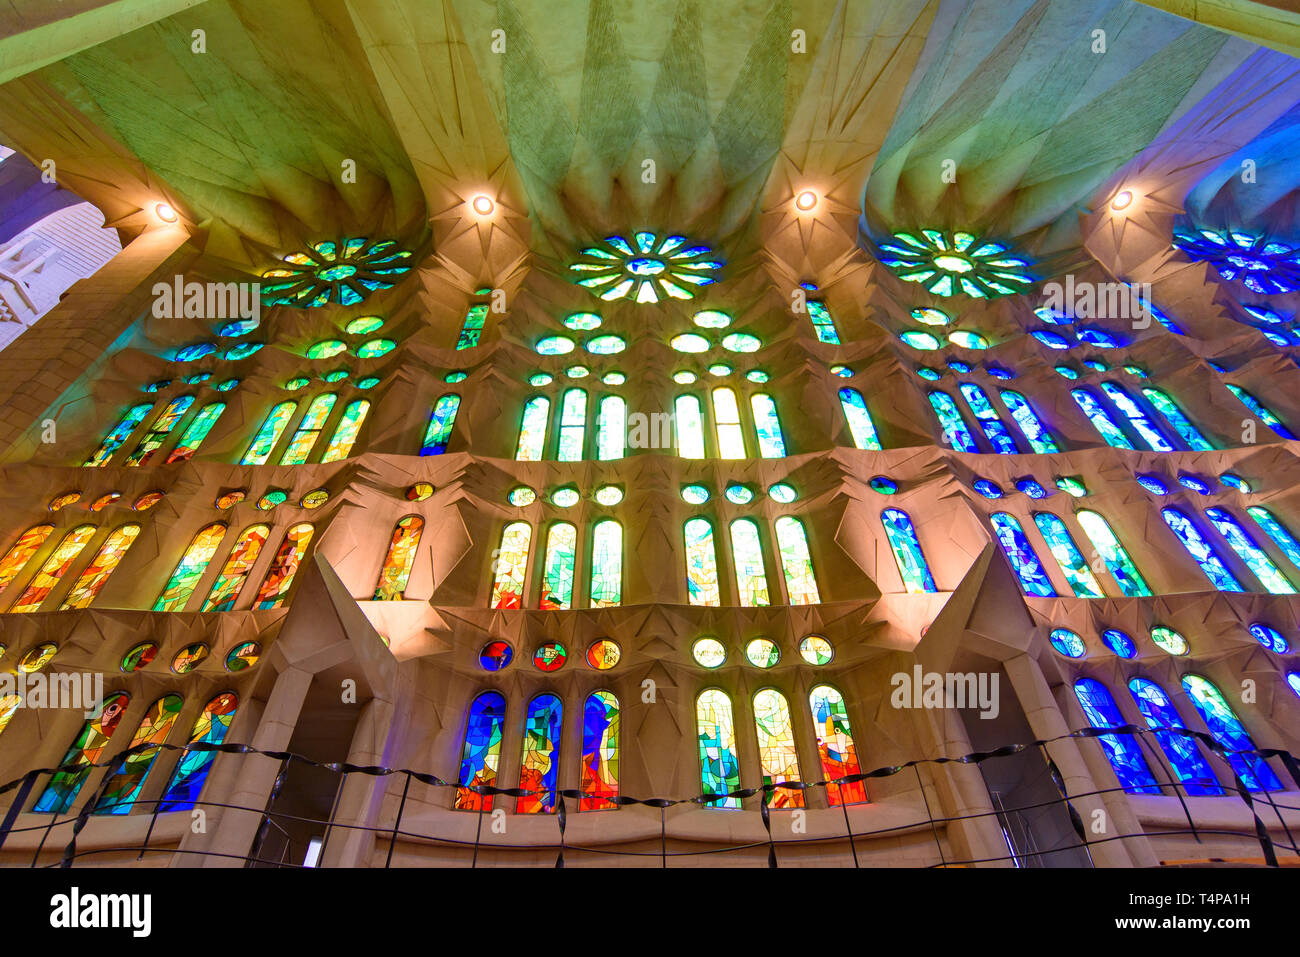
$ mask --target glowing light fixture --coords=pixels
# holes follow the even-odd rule
[[[481,194],[473,198],[471,205],[475,213],[481,216],[487,216],[493,213],[495,207],[495,203],[490,197]]]
[[[180,215],[169,203],[161,202],[155,205],[155,213],[160,220],[167,223],[174,223],[178,221]]]
[[[1129,190],[1121,190],[1113,199],[1111,205],[1113,210],[1121,211],[1129,207],[1132,203],[1134,199],[1133,193]]]
[[[817,193],[811,190],[805,190],[797,194],[794,202],[797,209],[806,212],[812,210],[818,205],[819,197]]]

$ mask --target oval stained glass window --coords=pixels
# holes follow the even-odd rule
[[[948,334],[948,341],[960,347],[975,350],[981,350],[989,348],[989,342],[982,334],[965,330],[955,330]]]
[[[869,480],[869,486],[878,493],[886,495],[892,495],[896,493],[898,488],[897,483],[887,477],[881,476],[875,476]]]
[[[120,664],[120,669],[125,673],[132,673],[145,667],[153,661],[159,649],[158,645],[153,642],[144,642],[133,647],[124,656]]]
[[[833,647],[828,640],[821,636],[811,635],[802,640],[800,647],[800,655],[807,663],[817,666],[821,666],[829,663],[834,655]]]
[[[335,383],[347,379],[350,374],[348,370],[344,369],[336,369],[328,372],[321,376],[322,380],[328,383]]]
[[[231,508],[245,500],[246,496],[246,491],[242,489],[237,489],[220,495],[214,502],[215,507],[221,510],[225,510]]]
[[[930,333],[917,330],[908,330],[900,333],[899,337],[904,343],[913,348],[925,351],[932,351],[940,348],[940,341]]]
[[[429,498],[434,492],[434,487],[431,483],[425,482],[417,482],[407,488],[405,494],[406,499],[410,501],[423,501]]]
[[[577,365],[568,368],[564,370],[565,375],[570,378],[582,378],[588,376],[590,371],[586,366]]]
[[[733,319],[727,313],[715,310],[705,310],[696,313],[692,318],[694,324],[703,328],[719,329],[728,327]]]
[[[769,376],[767,372],[759,369],[754,369],[746,372],[746,379],[754,383],[763,384],[769,381]]]
[[[375,376],[366,376],[356,382],[357,388],[365,390],[365,389],[369,389],[378,384],[381,380]]]
[[[263,343],[248,342],[239,344],[232,347],[225,352],[223,358],[229,361],[235,361],[243,359],[254,354],[263,348]]]
[[[695,382],[697,378],[696,374],[686,370],[673,373],[673,380],[679,384],[691,384]]]
[[[170,668],[177,674],[186,674],[193,670],[208,656],[210,649],[206,644],[199,642],[187,646],[177,653]]]
[[[1252,636],[1264,647],[1278,654],[1286,654],[1289,650],[1289,644],[1281,633],[1269,625],[1257,622],[1249,626],[1249,630]]]
[[[707,338],[694,333],[685,333],[673,337],[670,341],[670,346],[676,351],[684,353],[702,353],[707,351],[711,348],[711,344]]]
[[[1130,636],[1123,632],[1116,629],[1106,629],[1102,634],[1103,641],[1111,651],[1120,657],[1128,659],[1134,657],[1136,653],[1136,647]]]
[[[237,673],[255,666],[260,658],[261,652],[261,645],[255,641],[245,641],[235,646],[227,655],[224,662],[227,672]]]
[[[1185,638],[1175,630],[1162,626],[1154,626],[1151,630],[1151,638],[1154,643],[1163,650],[1172,655],[1179,656],[1187,654],[1190,649]]]
[[[81,498],[81,491],[73,491],[57,496],[51,500],[48,506],[48,511],[55,512],[69,505],[77,503]]]
[[[609,372],[604,375],[601,380],[604,384],[614,386],[621,385],[626,382],[626,376],[620,372]]]
[[[586,349],[589,353],[601,355],[616,354],[622,352],[626,347],[625,340],[618,336],[612,335],[602,335],[589,340],[586,344]]]
[[[546,373],[537,373],[530,376],[528,380],[529,384],[535,387],[541,387],[549,384],[553,381],[553,377]]]
[[[951,316],[942,310],[931,307],[924,307],[911,310],[911,316],[916,320],[930,326],[946,326],[952,321]]]
[[[704,486],[696,484],[692,484],[682,488],[681,493],[683,500],[692,505],[699,505],[707,502],[710,496],[709,490]]]
[[[345,333],[349,335],[364,335],[376,331],[383,326],[384,320],[377,316],[363,316],[351,320],[344,328]]]
[[[1086,652],[1086,646],[1081,637],[1076,633],[1068,629],[1055,629],[1049,634],[1049,639],[1053,647],[1061,654],[1070,658],[1083,658]]]
[[[343,341],[335,339],[329,339],[312,344],[308,349],[306,355],[308,359],[324,359],[338,355],[346,351],[346,345]]]
[[[551,503],[559,507],[566,508],[577,504],[580,499],[579,494],[576,489],[569,487],[558,489],[550,496]]]
[[[288,496],[286,492],[282,490],[272,490],[260,497],[254,506],[260,510],[269,510],[273,508],[287,500]]]
[[[57,654],[58,645],[47,642],[39,644],[30,650],[20,659],[18,669],[25,673],[34,673],[43,669]]]
[[[538,341],[535,348],[539,355],[561,355],[571,353],[575,347],[574,341],[568,337],[560,336],[548,336]]]
[[[533,664],[540,670],[544,672],[553,672],[559,670],[567,662],[567,649],[559,642],[548,642],[537,648],[533,656]]]
[[[394,340],[383,338],[377,338],[364,343],[357,348],[356,353],[359,358],[365,358],[380,357],[389,353],[397,346]]]
[[[329,500],[330,495],[326,489],[318,488],[305,493],[300,500],[301,507],[308,509],[318,508]]]
[[[310,383],[310,379],[306,377],[296,377],[287,381],[283,384],[283,388],[287,391],[296,391],[302,389]]]
[[[595,500],[601,505],[609,507],[619,504],[624,499],[624,494],[622,490],[616,486],[604,486],[597,490],[595,494]]]
[[[621,650],[617,643],[609,639],[601,639],[592,643],[588,648],[586,654],[586,661],[591,668],[602,671],[611,669],[617,665],[621,658]]]
[[[757,352],[762,346],[761,340],[756,336],[745,333],[732,333],[722,338],[722,347],[728,351],[739,353],[750,353]]]
[[[780,651],[778,646],[768,638],[756,638],[748,643],[745,650],[746,656],[750,663],[757,667],[766,669],[774,666],[780,661]]]
[[[183,348],[176,353],[175,360],[181,362],[187,362],[196,360],[212,354],[216,352],[217,348],[215,344],[209,342],[194,344]]]
[[[507,501],[512,505],[519,507],[530,505],[536,500],[536,492],[530,488],[521,486],[513,489],[507,494]]]
[[[714,669],[721,666],[726,661],[726,649],[717,639],[706,637],[697,640],[692,647],[692,654],[696,662],[703,667],[709,669]]]
[[[455,384],[468,379],[468,372],[461,370],[456,370],[448,373],[444,376],[444,381],[449,384]]]
[[[248,319],[229,322],[221,326],[217,331],[217,335],[223,338],[236,338],[248,334],[258,328],[259,324],[258,320]]]
[[[480,651],[478,657],[479,664],[485,671],[492,672],[500,671],[507,667],[513,659],[513,650],[509,643],[499,640],[494,640],[484,645]]]
[[[785,483],[776,483],[768,488],[768,493],[771,498],[779,503],[786,504],[793,502],[798,498],[798,493],[793,487]]]
[[[114,491],[106,494],[96,499],[89,507],[91,511],[96,512],[100,511],[104,508],[121,498],[121,492]]]
[[[601,326],[602,320],[598,314],[587,312],[578,312],[570,315],[564,319],[563,323],[567,328],[577,331],[587,331],[595,329]]]
[[[725,490],[724,494],[728,501],[740,505],[748,504],[753,498],[753,493],[748,487],[738,484],[730,484]]]

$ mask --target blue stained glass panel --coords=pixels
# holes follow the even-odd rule
[[[998,541],[1027,594],[1043,597],[1057,597],[1050,579],[1016,519],[1007,513],[996,512],[990,516]]]
[[[1214,586],[1220,591],[1241,592],[1245,590],[1229,569],[1220,556],[1185,514],[1177,509],[1167,507],[1162,510],[1162,516],[1187,551],[1195,560]]]
[[[1125,735],[1102,735],[1098,738],[1124,790],[1128,793],[1160,794],[1160,790],[1134,736]],[[1127,725],[1109,692],[1098,680],[1083,677],[1074,683],[1075,693],[1091,725],[1097,729],[1115,728]]]
[[[1183,677],[1182,682],[1184,688],[1214,737],[1227,752],[1227,761],[1249,791],[1282,791],[1281,784],[1265,760],[1256,754],[1239,753],[1257,750],[1255,743],[1216,686],[1203,676],[1188,674]]]
[[[1149,727],[1154,730],[1157,740],[1174,770],[1177,778],[1189,795],[1222,795],[1223,790],[1196,742],[1191,736],[1177,734],[1167,729],[1185,729],[1185,725],[1169,697],[1160,686],[1150,680],[1138,677],[1129,681],[1129,689]]]

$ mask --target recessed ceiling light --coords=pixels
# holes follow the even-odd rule
[[[1129,207],[1133,201],[1134,197],[1132,192],[1128,190],[1123,190],[1114,197],[1111,205],[1113,209],[1118,211],[1123,210]]]
[[[489,197],[485,195],[477,195],[472,201],[472,208],[479,216],[486,216],[491,214],[495,207],[494,201]]]
[[[179,214],[169,203],[161,202],[155,205],[155,212],[158,218],[164,222],[171,223],[178,222]]]
[[[795,199],[795,207],[801,211],[808,211],[816,207],[819,201],[818,194],[811,190],[804,190],[797,195]]]

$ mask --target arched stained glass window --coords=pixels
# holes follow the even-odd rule
[[[478,695],[470,704],[458,779],[458,787],[454,809],[491,812],[494,795],[474,793],[470,788],[495,786],[498,773],[507,700],[500,692],[492,690]]]
[[[808,299],[806,303],[807,310],[819,342],[837,344],[841,342],[832,316],[823,301]]]
[[[1300,544],[1285,526],[1280,523],[1272,513],[1262,506],[1248,506],[1246,510],[1248,514],[1265,532],[1292,564],[1300,567]],[[4,576],[0,573],[0,582]]]
[[[990,517],[999,543],[1026,593],[1043,597],[1056,597],[1055,592],[1048,576],[1017,520],[1008,513],[994,512]]]
[[[143,787],[146,778],[159,752],[159,747],[148,747],[142,751],[124,758],[106,784],[93,813],[119,815],[128,813]],[[179,694],[167,694],[151,705],[131,741],[129,748],[164,743],[181,711],[183,700]]]
[[[343,411],[334,433],[321,459],[322,464],[346,459],[350,453],[371,406],[369,400],[359,399],[348,404]]]
[[[733,561],[737,580],[739,604],[748,607],[770,605],[770,600],[758,527],[753,520],[743,518],[732,521],[730,528]]]
[[[570,462],[582,460],[585,437],[587,393],[581,389],[569,389],[563,394],[557,460]]]
[[[1257,750],[1256,745],[1226,700],[1214,684],[1204,677],[1194,674],[1187,674],[1181,679],[1184,689],[1205,722],[1210,732],[1227,753],[1228,762],[1247,789],[1253,791],[1282,791],[1282,786],[1264,758],[1256,754],[1238,753]]]
[[[1121,786],[1128,793],[1142,793],[1159,794],[1160,790],[1135,737],[1129,734],[1115,735],[1107,734],[1098,738],[1110,763],[1115,771]],[[1091,726],[1098,729],[1121,727],[1128,724],[1123,718],[1110,693],[1098,680],[1083,677],[1074,683],[1074,690]]]
[[[957,450],[970,453],[978,453],[980,449],[973,436],[968,429],[953,399],[945,392],[936,390],[929,393],[929,401],[936,414],[944,434],[945,441]]]
[[[1206,508],[1206,513],[1217,530],[1268,591],[1273,594],[1295,594],[1297,590],[1230,512],[1221,507]]]
[[[1162,515],[1166,523],[1178,538],[1188,553],[1193,557],[1212,584],[1220,591],[1241,592],[1245,590],[1229,569],[1221,557],[1184,513],[1172,507],[1162,508]]]
[[[286,428],[297,408],[297,402],[287,401],[278,404],[271,409],[240,462],[241,465],[262,465],[266,463]]]
[[[280,607],[292,586],[294,578],[314,533],[314,527],[308,523],[299,523],[288,529],[255,599],[252,608],[260,610]]]
[[[536,696],[529,704],[524,728],[519,787],[535,793],[517,797],[516,813],[552,813],[555,809],[559,762],[558,751],[562,726],[562,703],[557,695],[547,693]]]
[[[459,351],[478,346],[488,311],[488,303],[476,303],[469,306],[466,313],[456,346],[456,350]]]
[[[129,467],[137,467],[146,464],[194,402],[194,396],[184,395],[172,399],[144,435],[135,449],[125,460],[123,464]]]
[[[701,403],[695,396],[683,395],[675,399],[675,427],[679,457],[701,459],[705,457],[704,421]]]
[[[70,810],[93,765],[104,756],[104,751],[129,703],[130,696],[123,691],[104,696],[99,715],[88,719],[67,752],[59,762],[59,767],[73,766],[71,770],[56,771],[33,807],[32,812],[62,814]]]
[[[858,390],[842,387],[839,391],[840,400],[855,447],[866,450],[881,450],[882,446],[870,415],[864,398]]]
[[[1227,387],[1254,415],[1260,419],[1279,435],[1291,441],[1297,438],[1272,412],[1250,393],[1235,384],[1225,383]]]
[[[711,688],[701,693],[697,700],[696,713],[698,747],[701,765],[701,781],[703,794],[725,795],[740,789],[739,767],[730,698],[721,689]],[[736,797],[719,797],[705,803],[707,807],[736,809],[740,807],[740,799]]]
[[[770,395],[759,393],[752,396],[750,402],[754,418],[756,434],[760,455],[764,458],[781,458],[787,456],[786,445],[779,420],[775,401]]]
[[[819,604],[820,600],[819,590],[811,559],[805,528],[801,520],[788,516],[777,518],[774,524],[778,550],[785,581],[789,605]]]
[[[415,515],[408,515],[397,522],[390,540],[390,544],[381,569],[373,600],[404,600],[404,594],[415,559],[424,524],[423,518]]]
[[[1161,390],[1150,387],[1143,387],[1141,391],[1151,404],[1164,418],[1191,450],[1198,451],[1212,451],[1214,447],[1194,425],[1168,395]]]
[[[185,551],[163,591],[154,604],[152,611],[182,611],[223,539],[226,529],[225,524],[215,523],[200,530]]]
[[[250,527],[240,534],[232,548],[202,608],[203,611],[228,611],[232,610],[237,597],[268,538],[270,530],[267,525],[258,524]]]
[[[1035,453],[1052,453],[1061,451],[1047,427],[1036,413],[1027,399],[1019,392],[1003,389],[998,392]]]
[[[0,589],[7,587],[44,543],[54,529],[53,525],[44,524],[34,526],[23,533],[0,561]]]
[[[543,396],[533,396],[525,404],[521,421],[521,428],[515,458],[519,461],[540,461],[543,457],[550,410],[550,400]]]
[[[297,465],[305,463],[316,443],[337,399],[337,394],[327,393],[318,396],[310,403],[301,421],[281,459],[281,465]]]
[[[900,509],[887,508],[882,511],[881,519],[902,580],[908,593],[937,592],[937,586],[930,571],[910,516]]]
[[[693,518],[684,524],[688,597],[691,605],[720,606],[721,602],[719,581],[714,542],[713,528],[707,520],[702,518]]]
[[[598,412],[596,441],[597,459],[603,461],[621,459],[625,454],[627,430],[626,400],[617,396],[606,396],[601,399]]]
[[[1076,597],[1100,598],[1104,595],[1089,566],[1078,549],[1064,521],[1054,514],[1045,512],[1034,512],[1033,519]]]
[[[22,701],[21,697],[15,693],[0,695],[0,733],[3,733],[9,723],[21,705]]]
[[[183,432],[176,446],[168,456],[165,464],[189,460],[204,441],[224,411],[226,405],[222,402],[214,402],[203,407]]]
[[[1102,382],[1102,389],[1129,421],[1134,430],[1148,445],[1153,451],[1166,452],[1175,451],[1174,446],[1155,425],[1137,402],[1118,384],[1111,382]]]
[[[557,522],[548,530],[539,608],[545,610],[571,608],[574,581],[577,534],[575,526],[566,522]]]
[[[445,453],[450,440],[461,398],[457,393],[440,396],[432,409],[420,452],[420,456],[439,455]],[[543,423],[541,437],[544,441],[545,417],[545,409],[543,409]],[[541,457],[540,447],[537,454],[537,460]],[[525,437],[521,434],[521,448]],[[529,414],[525,409],[525,421]]]
[[[135,541],[141,530],[139,525],[130,524],[121,527],[110,534],[94,558],[80,574],[62,603],[60,610],[88,607],[96,597],[131,545]]]
[[[1093,394],[1084,388],[1071,390],[1071,394],[1080,408],[1089,419],[1094,427],[1109,446],[1125,449],[1134,449],[1132,443]]]
[[[823,776],[827,782],[862,773],[843,696],[834,688],[828,685],[818,685],[811,690],[809,698]],[[830,783],[825,787],[830,806],[860,803],[867,801],[865,783],[860,781],[840,784]]]
[[[618,807],[613,799],[619,796],[619,751],[620,709],[616,696],[608,691],[596,691],[586,698],[583,715],[581,774],[580,789],[583,793],[579,805],[579,811],[610,809]]]
[[[1144,717],[1149,728],[1155,730],[1155,736],[1175,772],[1177,778],[1189,795],[1221,795],[1223,790],[1193,737],[1173,733],[1169,729],[1185,729],[1185,725],[1169,697],[1159,685],[1145,678],[1135,677],[1128,684],[1131,693]]]
[[[194,809],[217,753],[213,751],[187,750],[181,755],[159,807],[160,813]],[[238,698],[232,692],[220,693],[207,703],[194,724],[187,742],[187,748],[202,744],[219,745],[224,742],[238,707]]]
[[[735,392],[731,388],[719,387],[712,391],[713,409],[720,457],[724,459],[745,459],[746,451]]]
[[[101,445],[84,463],[84,467],[105,467],[113,456],[148,415],[153,408],[153,404],[145,403],[131,407],[105,437]]]
[[[623,555],[623,536],[621,524],[612,520],[604,520],[597,523],[593,530],[593,541],[590,604],[592,608],[618,606],[621,602]]]
[[[982,389],[977,385],[970,383],[962,383],[959,388],[995,452],[1003,454],[1016,454],[1018,449],[1009,431],[1001,420]]]
[[[503,530],[500,547],[493,559],[494,580],[490,607],[494,609],[517,609],[523,607],[523,601],[529,548],[531,539],[531,526],[524,522],[516,522],[507,525]]]
[[[765,688],[754,694],[753,703],[764,786],[801,781],[790,710],[786,698],[775,689]],[[798,790],[775,788],[767,801],[770,808],[800,808],[804,806],[803,792]]]
[[[1076,518],[1126,597],[1150,596],[1152,592],[1109,525],[1101,515],[1092,511],[1082,510],[1076,513]]]
[[[93,525],[82,525],[73,529],[66,534],[10,609],[10,613],[28,613],[36,611],[97,531]]]

